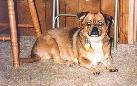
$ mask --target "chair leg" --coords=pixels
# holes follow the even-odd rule
[[[30,11],[33,23],[35,31],[37,35],[38,38],[41,34],[40,25],[38,18],[38,17],[34,3],[34,1],[32,0],[28,0],[29,6]]]
[[[18,68],[19,66],[19,52],[17,40],[17,34],[16,21],[15,16],[14,5],[14,1],[12,0],[8,0],[8,5],[9,19],[10,25],[11,37],[11,41],[13,56],[13,64],[14,68]]]

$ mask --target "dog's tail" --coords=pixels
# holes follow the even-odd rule
[[[20,58],[20,63],[31,63],[36,62],[41,60],[41,58],[36,54],[32,53],[29,57],[28,55],[28,58]]]

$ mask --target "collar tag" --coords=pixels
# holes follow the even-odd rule
[[[85,43],[84,47],[88,52],[90,48],[90,43]]]
[[[90,42],[87,38],[86,40],[86,44],[85,42],[84,48],[88,51],[90,50],[91,44],[90,46]]]

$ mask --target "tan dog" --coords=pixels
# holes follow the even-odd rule
[[[93,68],[94,69],[93,73],[95,74],[99,74],[95,67],[99,62],[103,63],[110,72],[115,72],[119,70],[115,69],[112,68],[111,61],[112,60],[110,52],[110,47],[109,38],[107,34],[109,24],[105,23],[108,21],[105,22],[105,19],[101,13],[94,14],[87,12],[80,12],[82,13],[78,13],[78,17],[80,20],[82,24],[82,28],[77,28],[73,29],[69,28],[57,29],[53,29],[49,30],[44,34],[37,39],[32,49],[31,53],[30,58],[23,58],[22,57],[21,62],[26,63],[38,61],[43,61],[51,58],[57,63],[63,64],[78,63],[82,66],[87,68],[89,69]]]

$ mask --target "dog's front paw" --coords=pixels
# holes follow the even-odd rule
[[[95,75],[99,75],[101,73],[98,71],[94,71],[93,74]]]
[[[118,69],[108,69],[110,73],[111,72],[118,72]]]
[[[99,75],[100,73],[100,71],[98,69],[94,68],[93,69],[93,74],[95,75]]]
[[[68,62],[67,60],[66,65],[70,67],[74,67],[75,64],[73,62],[69,61]]]

